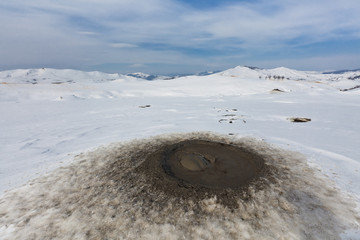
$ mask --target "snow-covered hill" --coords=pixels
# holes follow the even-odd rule
[[[50,83],[55,84],[70,83],[79,82],[77,83],[88,82],[101,82],[112,81],[120,79],[125,79],[132,80],[136,79],[151,80],[170,80],[178,78],[215,76],[223,76],[244,79],[257,79],[282,80],[327,81],[334,81],[355,80],[360,79],[360,70],[332,72],[323,73],[312,71],[299,71],[282,67],[271,69],[262,69],[254,67],[238,66],[237,67],[220,72],[206,72],[195,75],[190,75],[174,77],[157,75],[152,75],[140,72],[136,73],[130,73],[125,75],[119,74],[111,74],[94,71],[95,72],[86,72],[68,69],[62,70],[46,68],[38,69],[21,69],[4,71],[0,72],[0,78],[3,83],[20,83],[39,84]]]
[[[15,189],[30,180],[73,162],[74,156],[82,152],[112,143],[149,137],[166,133],[179,133],[199,131],[209,131],[230,136],[236,139],[243,137],[251,137],[277,147],[303,154],[309,164],[319,176],[326,175],[328,184],[334,189],[339,188],[351,197],[340,200],[346,204],[353,200],[360,205],[360,136],[360,71],[325,74],[318,72],[299,71],[285,68],[265,69],[239,66],[225,71],[209,74],[178,77],[170,80],[145,80],[147,75],[138,74],[136,77],[117,74],[48,69],[13,70],[0,72],[0,195],[9,189]],[[0,234],[11,234],[12,226],[0,227]],[[359,230],[345,232],[347,237],[359,236]],[[306,122],[293,122],[297,118],[311,120]]]
[[[59,100],[80,99],[118,98],[132,96],[141,96],[145,97],[156,96],[211,96],[246,95],[268,93],[275,89],[285,92],[347,91],[352,92],[359,90],[360,82],[359,76],[360,72],[348,72],[341,74],[324,74],[316,72],[304,72],[285,68],[263,69],[239,66],[222,72],[202,76],[192,75],[171,79],[164,77],[151,78],[153,75],[140,73],[124,75],[95,72],[84,72],[72,70],[38,69],[4,71],[0,73],[0,82],[3,86],[0,90],[0,100],[5,101],[19,101],[27,99]],[[150,77],[153,81],[145,81]],[[36,84],[40,85],[37,87],[30,86]],[[97,85],[102,82],[108,84]]]
[[[0,81],[3,83],[12,83],[43,84],[47,84],[49,83],[54,84],[73,83],[78,82],[76,83],[89,82],[102,82],[113,81],[122,78],[122,79],[127,78],[125,75],[115,74],[109,74],[95,71],[93,72],[87,72],[75,70],[68,69],[62,70],[46,68],[42,68],[40,69],[24,69],[12,70],[4,71],[0,72]]]
[[[277,80],[285,80],[283,79],[292,80],[317,81],[329,81],[350,80],[354,80],[360,78],[360,70],[336,72],[330,73],[326,73],[311,71],[300,71],[282,67],[271,69],[263,69],[252,67],[239,66],[222,72],[218,73],[223,76],[229,76],[245,78],[263,78]]]

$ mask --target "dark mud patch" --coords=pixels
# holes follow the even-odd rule
[[[156,154],[149,157],[147,161],[160,163],[165,173],[182,185],[199,186],[211,189],[220,189],[229,188],[236,189],[248,185],[251,180],[256,181],[259,176],[264,176],[264,160],[256,154],[250,152],[245,149],[222,143],[196,140],[190,140],[164,147]]]
[[[237,138],[208,133],[187,133],[166,135],[123,143],[118,143],[78,156],[74,164],[37,179],[23,187],[9,192],[0,199],[0,236],[4,239],[282,239],[340,239],[340,234],[346,229],[359,227],[359,219],[355,202],[348,196],[340,192],[332,183],[308,166],[304,157],[299,153],[281,150],[263,142],[249,138]],[[234,172],[228,176],[219,174],[216,164],[227,165],[228,157],[235,160],[245,158],[243,165],[254,164],[245,178],[240,180]],[[192,175],[201,173],[208,178],[206,171],[212,169],[215,176],[205,180]],[[236,179],[233,184],[222,179],[233,175]],[[226,149],[226,153],[218,155],[218,148]]]
[[[269,92],[274,94],[278,93],[285,93],[285,91],[277,88],[274,89]]]
[[[143,105],[139,106],[139,108],[150,108],[152,106],[150,105]]]
[[[294,117],[292,118],[288,118],[288,120],[292,122],[299,123],[310,122],[311,120],[310,118],[298,117]]]
[[[353,87],[345,89],[340,89],[340,91],[345,92],[355,90],[360,88],[360,85],[358,85]],[[360,79],[360,76],[358,76],[359,77]]]
[[[254,189],[261,189],[268,186],[270,182],[274,180],[274,173],[275,169],[265,163],[264,158],[255,152],[240,146],[218,142],[213,142],[201,140],[189,140],[167,145],[166,145],[149,155],[146,159],[135,171],[140,174],[144,175],[149,183],[158,191],[162,191],[166,194],[177,198],[197,201],[216,196],[218,201],[230,208],[238,208],[237,200],[241,199],[245,200],[250,198],[248,191],[250,187]]]

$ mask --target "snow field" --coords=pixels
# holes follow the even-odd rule
[[[358,73],[328,74],[295,71],[290,69],[256,70],[240,67],[207,76],[191,76],[168,80],[145,81],[125,76],[116,76],[99,73],[93,74],[79,72],[47,69],[31,70],[16,70],[0,74],[0,146],[1,211],[0,220],[6,223],[0,230],[0,236],[20,237],[27,233],[37,236],[45,236],[52,231],[54,239],[58,236],[56,232],[75,238],[83,238],[88,225],[97,229],[88,233],[95,238],[106,232],[115,234],[112,221],[108,214],[112,211],[121,212],[116,218],[120,235],[129,238],[162,236],[166,238],[183,236],[185,229],[191,233],[191,237],[215,237],[219,235],[230,238],[241,237],[256,238],[260,236],[283,236],[292,239],[309,239],[324,236],[329,239],[355,239],[360,234],[354,211],[355,207],[359,216],[360,190],[360,154],[359,150],[360,114],[359,88],[341,92],[359,85]],[[203,138],[227,139],[224,134],[240,142],[243,136],[255,137],[256,146],[263,144],[283,156],[289,156],[284,164],[290,168],[289,173],[299,179],[297,183],[287,180],[263,192],[258,191],[250,206],[240,202],[236,214],[219,203],[219,199],[211,197],[197,204],[196,209],[207,216],[202,221],[197,212],[174,214],[181,220],[177,226],[170,217],[158,222],[154,221],[175,210],[166,205],[162,213],[156,213],[156,204],[149,206],[144,203],[133,203],[128,192],[121,192],[114,184],[108,192],[105,179],[98,183],[99,199],[87,205],[87,196],[95,197],[95,193],[81,190],[81,182],[97,175],[93,173],[116,159],[102,155],[131,156],[124,148],[137,149],[136,143],[123,143],[138,138],[139,149],[149,149],[164,144],[163,140],[176,141],[193,135],[175,135],[150,138],[163,133],[186,133],[195,131],[212,131],[215,135],[199,134]],[[93,212],[100,216],[93,217],[89,210],[80,207],[81,202],[88,206],[98,205],[100,209]],[[293,123],[289,121],[290,117],[306,117],[312,120],[306,123]],[[175,199],[166,199],[176,206],[192,206],[191,200],[180,203]],[[146,218],[140,209],[151,209],[151,222],[146,222]],[[280,211],[280,202],[284,205],[291,205],[295,212]],[[242,206],[250,211],[250,221],[241,216]],[[146,181],[134,182],[124,180],[124,186],[146,184]],[[273,199],[275,203],[261,207],[260,203],[266,199]],[[74,156],[88,150],[94,152],[76,157],[87,161],[73,160]],[[70,209],[71,215],[58,215],[64,208]],[[285,75],[285,79],[264,79],[270,76]],[[280,192],[288,192],[285,200],[277,199]],[[254,222],[254,216],[263,216],[263,223]],[[299,184],[300,190],[295,192],[288,190]],[[113,199],[115,209],[106,208]],[[29,180],[46,174],[18,189]],[[97,146],[105,146],[103,150],[93,151]],[[221,219],[207,210],[217,211]],[[75,212],[71,204],[82,209]],[[306,177],[318,180],[304,182]],[[138,221],[130,220],[131,216],[137,216]],[[132,194],[142,192],[136,187]],[[192,220],[193,229],[186,228]],[[94,169],[90,169],[85,163],[91,163]],[[326,219],[323,224],[318,223],[319,219]],[[122,142],[108,147],[111,142]],[[79,226],[78,230],[71,229],[73,225]],[[32,84],[31,79],[36,79],[37,84]],[[274,93],[273,88],[283,91]],[[62,166],[66,168],[51,172]],[[121,151],[113,150],[125,146]],[[53,199],[59,199],[59,204]]]

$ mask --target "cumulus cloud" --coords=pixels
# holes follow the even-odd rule
[[[330,0],[288,2],[284,0],[266,1],[245,1],[229,3],[212,8],[195,8],[176,0],[140,0],[136,1],[124,0],[120,1],[110,0],[80,0],[56,2],[47,0],[15,1],[0,3],[0,31],[2,31],[0,65],[9,67],[22,64],[45,63],[54,65],[64,63],[70,64],[75,68],[83,64],[101,64],[109,61],[122,62],[124,56],[135,60],[131,64],[136,63],[142,54],[150,56],[149,61],[175,62],[180,59],[186,62],[198,61],[205,65],[226,59],[234,59],[229,64],[235,65],[248,62],[254,59],[263,60],[278,51],[288,52],[288,59],[304,46],[331,41],[351,39],[360,39],[360,2],[353,0],[336,1]],[[310,53],[309,57],[319,57],[322,53]],[[341,55],[355,55],[358,53],[349,51]],[[280,56],[276,60],[280,60],[284,57]],[[217,64],[224,65],[224,61]]]

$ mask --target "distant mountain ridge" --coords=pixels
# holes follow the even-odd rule
[[[169,80],[181,77],[192,76],[206,76],[220,72],[222,71],[218,70],[216,71],[208,71],[202,72],[195,74],[176,74],[168,76],[160,75],[156,75],[143,73],[141,72],[131,73],[125,74],[128,76],[129,76],[141,79],[150,80],[148,81],[157,80]]]
[[[350,72],[356,72],[360,71],[360,67],[359,69],[349,70],[339,70],[333,71],[323,72],[323,74],[342,74]]]
[[[203,72],[195,74],[171,76],[153,75],[139,72],[126,74],[112,74],[95,71],[91,72],[86,72],[77,70],[65,69],[53,69],[49,68],[33,69],[25,69],[9,70],[0,72],[0,83],[12,83],[35,84],[47,83],[56,84],[80,82],[105,82],[117,80],[144,80],[148,81],[165,80],[170,80],[178,78],[191,77],[203,77],[216,76],[233,77],[245,79],[258,79],[281,80],[306,80],[315,81],[328,80],[332,81],[341,80],[356,80],[360,79],[360,69],[354,70],[345,70],[330,72],[302,71],[281,67],[270,69],[264,69],[256,67],[244,66],[239,66],[223,71],[215,71]]]
[[[165,76],[157,75],[153,75],[140,72],[136,72],[138,73],[130,73],[125,75],[128,76],[141,79],[150,80],[148,81],[157,80],[170,80],[175,78],[176,77]]]

